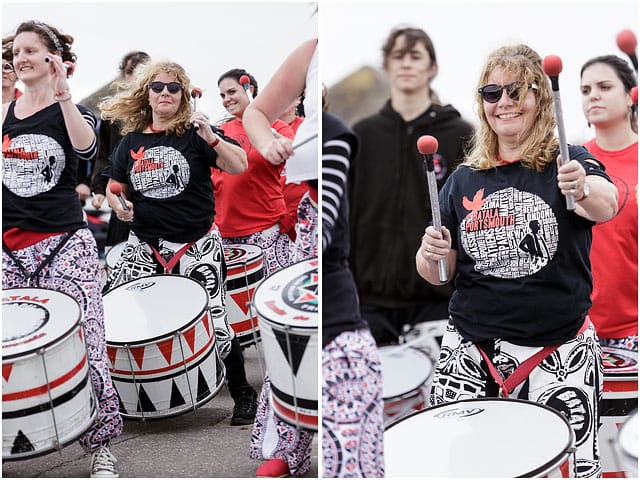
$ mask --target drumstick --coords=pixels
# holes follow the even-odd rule
[[[635,34],[630,29],[627,29],[620,31],[616,38],[617,44],[621,51],[627,54],[633,65],[637,73],[638,69],[638,62],[636,54],[637,40]]]
[[[427,178],[432,215],[433,225],[435,229],[441,232],[442,228],[438,195],[438,189],[434,170],[433,155],[438,150],[438,143],[437,139],[429,135],[424,135],[419,138],[417,142],[418,151],[423,155],[425,174]],[[447,266],[446,258],[440,258],[438,262],[439,277],[440,281],[444,283],[448,281]]]
[[[303,140],[297,142],[292,144],[292,147],[294,150],[317,138],[318,134],[316,133],[312,135]]]
[[[545,73],[549,76],[552,86],[554,107],[559,137],[561,159],[563,165],[569,161],[569,157],[568,146],[566,138],[561,101],[559,90],[559,74],[562,70],[562,62],[559,56],[549,55],[544,58],[542,66]],[[566,198],[567,210],[574,211],[575,207],[574,196],[569,194]]]
[[[193,88],[191,91],[191,96],[193,99],[193,105],[194,113],[197,109],[197,99],[201,98],[202,94],[202,90],[198,88]],[[194,122],[193,124],[196,131],[200,128],[198,124]]]
[[[124,210],[129,210],[129,208],[126,203],[124,196],[122,194],[122,185],[118,182],[112,182],[110,185],[110,190],[112,194],[116,195],[122,206]]]
[[[253,101],[253,98],[250,91],[250,80],[249,76],[245,74],[240,77],[239,82],[240,84],[243,88],[246,93],[250,103]]]
[[[64,61],[63,64],[67,71],[67,77],[69,77],[74,74],[75,69],[75,65],[70,61]],[[46,63],[50,63],[51,59],[49,57],[45,57],[45,61]]]
[[[631,95],[631,99],[634,105],[638,103],[638,86],[634,86],[631,90],[630,95]]]

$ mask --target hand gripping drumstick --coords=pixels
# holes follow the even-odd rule
[[[75,66],[73,62],[69,61],[64,61],[63,64],[67,71],[67,77],[68,77],[72,76],[75,70]],[[45,57],[45,62],[48,63],[51,61],[49,57]]]
[[[635,35],[630,29],[627,29],[620,31],[616,38],[617,44],[621,51],[627,54],[633,65],[637,73],[638,69],[638,62],[636,54],[637,40]]]
[[[566,134],[564,125],[561,101],[559,90],[559,82],[558,78],[559,74],[562,70],[562,61],[558,56],[550,55],[544,58],[542,65],[544,72],[550,77],[553,94],[553,99],[556,119],[559,137],[560,151],[563,165],[569,161],[568,145],[566,139]],[[573,194],[566,197],[567,210],[575,211],[575,203]]]
[[[118,182],[112,182],[110,186],[110,190],[112,194],[116,195],[122,206],[124,210],[129,210],[129,208],[126,203],[124,196],[122,194],[122,185]]]
[[[202,96],[202,90],[196,87],[191,90],[191,96],[193,99],[193,107],[194,113],[197,109],[197,99],[201,98]],[[193,124],[196,131],[200,128],[198,124],[194,122]]]
[[[424,135],[419,138],[417,142],[418,151],[423,155],[425,174],[427,178],[432,215],[433,225],[436,230],[441,231],[441,220],[437,186],[434,168],[433,155],[438,149],[438,140],[432,136]],[[438,262],[439,280],[444,283],[448,281],[446,258],[440,258]]]

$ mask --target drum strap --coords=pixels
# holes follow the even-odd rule
[[[175,254],[169,261],[165,261],[163,257],[160,254],[156,247],[149,245],[154,254],[156,259],[165,270],[165,273],[170,273],[182,257],[191,246],[196,243],[195,241],[186,244],[178,250]]]
[[[46,265],[47,266],[53,260],[55,256],[76,232],[77,229],[67,232],[58,244],[38,266],[33,273],[29,273],[24,265],[16,257],[8,246],[3,241],[2,248],[18,267],[25,277],[27,283],[27,287],[31,285],[32,280],[36,278]]]
[[[483,349],[476,345],[480,353],[487,365],[491,375],[499,387],[499,397],[508,398],[509,394],[519,385],[526,380],[530,373],[548,356],[562,345],[555,345],[546,347],[527,359],[518,366],[509,377],[504,380],[493,363]],[[584,332],[589,326],[591,322],[589,316],[586,316],[582,326],[576,335],[577,336]]]

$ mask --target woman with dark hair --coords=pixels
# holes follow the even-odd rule
[[[583,111],[588,123],[595,128],[595,137],[584,146],[605,165],[608,174],[618,189],[618,212],[615,218],[608,222],[594,226],[590,258],[593,277],[592,305],[589,314],[595,326],[602,346],[614,347],[637,353],[638,347],[638,207],[637,197],[638,163],[637,104],[631,99],[631,90],[638,85],[636,76],[627,62],[613,54],[591,58],[581,67],[581,86]]]
[[[117,461],[110,451],[110,440],[122,434],[122,425],[117,394],[111,379],[106,351],[102,298],[100,292],[101,276],[96,242],[85,221],[75,188],[78,167],[96,155],[95,116],[87,109],[73,103],[64,62],[77,60],[72,50],[73,37],[41,22],[30,21],[20,24],[12,41],[13,65],[18,78],[24,86],[24,94],[9,104],[3,124],[3,289],[32,285],[68,293],[77,300],[83,313],[83,329],[91,372],[90,377],[98,399],[99,418],[91,429],[80,437],[80,444],[86,452],[92,452],[91,477],[118,477]],[[24,150],[27,145],[32,155],[25,159]]]

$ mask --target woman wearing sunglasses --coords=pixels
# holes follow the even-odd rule
[[[106,352],[102,302],[100,292],[101,275],[96,242],[85,221],[75,188],[77,170],[96,155],[95,116],[87,109],[73,103],[63,61],[75,62],[76,56],[72,51],[73,38],[42,22],[28,21],[19,25],[12,41],[12,60],[16,75],[24,86],[24,94],[9,104],[3,124],[3,289],[29,285],[66,292],[77,300],[82,310],[84,339],[87,347],[93,387],[98,397],[98,419],[92,428],[80,437],[80,443],[85,452],[91,452],[91,477],[119,477],[115,458],[110,451],[110,440],[122,434],[122,425],[117,394],[111,379]]]
[[[3,39],[2,56],[2,102],[3,106],[2,117],[4,119],[6,115],[10,102],[17,99],[22,93],[19,89],[15,87],[17,81],[17,77],[13,65],[12,42],[6,39]]]
[[[612,221],[594,227],[590,259],[592,267],[594,287],[592,297],[593,305],[589,313],[594,323],[602,345],[638,352],[638,294],[637,289],[638,267],[638,211],[637,196],[638,162],[637,105],[631,98],[631,89],[637,85],[635,73],[626,61],[616,56],[608,55],[589,59],[581,69],[582,109],[587,120],[595,129],[595,137],[584,146],[603,163],[618,189],[618,213]]]
[[[193,111],[190,102],[190,82],[184,68],[168,60],[139,65],[134,81],[123,85],[123,89],[101,104],[102,118],[120,123],[123,137],[111,156],[110,179],[106,192],[109,204],[121,221],[130,222],[131,230],[121,258],[108,276],[104,291],[109,290],[126,281],[164,271],[192,277],[203,283],[209,294],[209,308],[225,309],[225,288],[219,288],[219,281],[224,281],[223,249],[219,232],[214,217],[218,203],[213,194],[209,169],[216,168],[235,176],[247,169],[246,155],[236,142],[211,125],[202,113]],[[233,332],[224,315],[213,315],[218,347],[225,364],[232,349]],[[232,381],[249,388],[243,362],[236,368],[226,368],[229,389]],[[110,189],[114,182],[121,183],[126,209]]]
[[[601,472],[597,443],[598,401],[602,393],[602,364],[597,336],[588,316],[592,286],[589,259],[592,226],[611,219],[617,212],[617,192],[601,165],[584,147],[570,145],[568,161],[559,167],[559,144],[554,132],[555,123],[551,89],[538,54],[525,45],[503,47],[490,54],[481,72],[477,97],[480,126],[475,135],[473,146],[465,161],[447,181],[440,193],[442,230],[427,227],[415,259],[419,274],[432,284],[439,284],[438,260],[446,259],[449,279],[454,279],[456,288],[449,305],[450,318],[429,396],[431,405],[471,398],[499,396],[526,399],[554,407],[566,414],[576,434],[577,477],[599,476]],[[566,209],[566,196],[575,197],[575,211]]]

